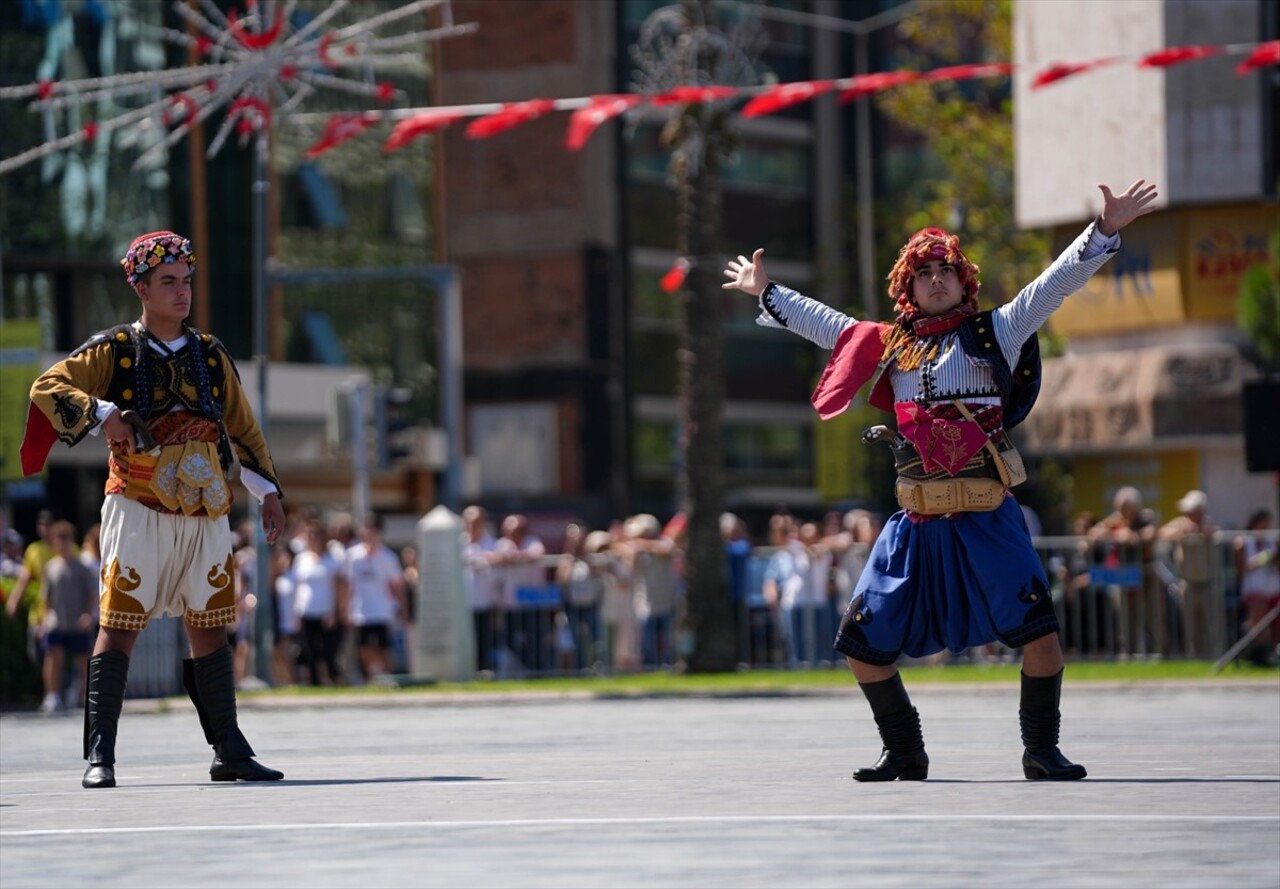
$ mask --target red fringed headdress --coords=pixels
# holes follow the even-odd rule
[[[938,228],[925,228],[915,233],[899,252],[899,256],[887,278],[889,282],[888,294],[895,300],[896,309],[899,313],[912,311],[915,307],[912,301],[912,278],[921,265],[931,261],[941,261],[953,265],[959,274],[965,302],[976,305],[980,285],[978,278],[981,269],[966,258],[959,246],[959,237]]]
[[[894,298],[899,321],[885,329],[881,339],[884,345],[881,361],[886,364],[894,358],[900,370],[913,370],[925,361],[936,357],[940,346],[936,336],[953,329],[977,311],[980,268],[965,257],[959,246],[959,237],[937,228],[925,228],[915,233],[903,247],[888,277],[890,296]],[[932,261],[946,262],[956,268],[962,288],[963,302],[944,316],[923,316],[913,301],[912,282],[916,272],[922,265]]]

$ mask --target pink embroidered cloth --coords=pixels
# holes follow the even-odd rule
[[[977,422],[963,419],[956,420],[936,418],[915,402],[896,402],[895,409],[899,433],[912,442],[922,459],[922,467],[925,472],[933,472],[940,468],[953,476],[986,445],[987,435]]]

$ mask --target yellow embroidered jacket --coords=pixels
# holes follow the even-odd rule
[[[109,401],[122,410],[134,410],[143,418],[158,447],[149,453],[111,453],[106,493],[122,493],[160,511],[219,516],[230,510],[230,496],[225,477],[232,449],[242,465],[280,487],[268,448],[243,389],[232,357],[215,337],[187,327],[187,343],[175,352],[151,346],[155,339],[138,324],[126,324],[99,333],[39,377],[30,390],[32,404],[24,447],[24,469],[43,463],[54,436],[73,447],[98,424],[97,401]]]

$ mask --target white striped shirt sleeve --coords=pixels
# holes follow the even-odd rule
[[[1108,236],[1099,233],[1095,219],[1058,257],[1053,263],[1011,301],[993,311],[994,332],[1006,359],[1011,367],[1015,364],[1023,344],[1062,304],[1066,297],[1083,287],[1089,279],[1120,247],[1119,234]]]
[[[826,349],[833,348],[841,332],[855,321],[852,317],[775,282],[770,282],[760,297],[761,314],[755,322],[761,326],[787,329]]]

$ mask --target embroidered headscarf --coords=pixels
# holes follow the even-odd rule
[[[196,257],[190,241],[171,231],[158,231],[142,235],[134,240],[120,262],[129,286],[136,285],[144,274],[162,264],[178,262],[185,262],[194,269],[196,262]]]
[[[959,237],[941,229],[930,227],[916,232],[901,249],[896,262],[888,276],[889,294],[895,301],[895,310],[898,314],[897,322],[886,329],[883,339],[885,346],[882,363],[896,357],[899,369],[910,371],[937,354],[938,342],[932,339],[921,341],[917,337],[930,337],[947,332],[977,312],[980,268],[966,257],[959,247]],[[913,279],[920,267],[934,260],[952,265],[956,270],[962,287],[962,303],[955,309],[941,316],[924,315],[915,304],[913,296]]]

